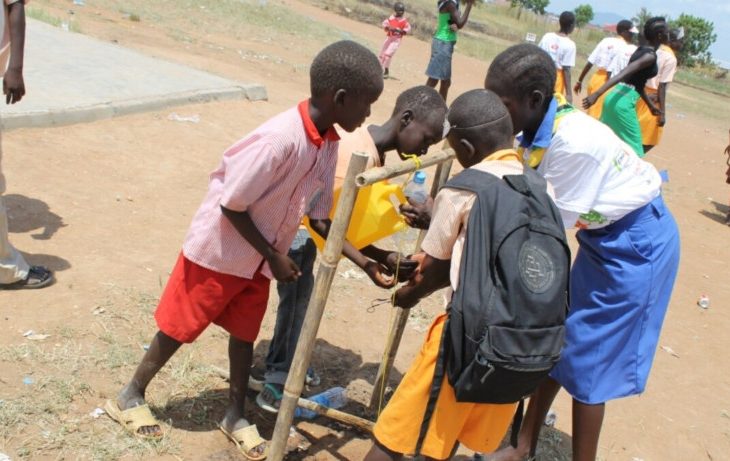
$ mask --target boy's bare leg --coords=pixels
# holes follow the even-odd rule
[[[573,461],[594,461],[596,458],[598,442],[605,410],[605,403],[593,405],[582,403],[574,399],[572,411],[573,415],[572,436]]]
[[[371,448],[364,458],[364,461],[398,461],[402,459],[403,455],[397,453],[386,451],[382,448],[377,445],[378,444],[373,444]]]
[[[447,99],[448,92],[451,85],[451,80],[441,80],[440,82],[439,93],[442,97],[445,102]]]
[[[167,362],[172,356],[178,350],[182,343],[170,337],[161,331],[158,331],[133,376],[131,381],[121,390],[117,398],[117,403],[120,409],[124,410],[145,404],[145,394],[147,386],[151,380]],[[158,425],[141,427],[138,431],[140,434],[154,436],[161,434],[161,429]]]
[[[390,451],[380,446],[375,442],[363,460],[365,461],[399,461],[403,458],[402,454]],[[448,459],[451,459],[455,454],[458,447],[458,443],[457,443],[451,453]],[[428,457],[422,458],[426,461],[437,461],[436,459]]]
[[[547,378],[538,388],[531,397],[522,425],[518,438],[518,445],[516,449],[510,445],[485,458],[488,461],[521,461],[527,458],[530,454],[534,454],[536,451],[540,430],[547,414],[557,394],[561,387],[556,381],[551,378]]]
[[[437,85],[439,81],[436,79],[430,77],[427,79],[426,86],[433,88],[435,88]]]
[[[229,434],[250,424],[244,418],[245,401],[248,388],[248,383],[253,354],[253,343],[240,340],[231,336],[229,339],[229,348],[228,348],[230,367],[230,384],[229,397],[230,401],[221,424]],[[258,455],[263,453],[267,444],[262,444],[249,451],[249,455]]]

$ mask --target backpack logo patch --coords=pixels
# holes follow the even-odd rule
[[[555,279],[555,270],[553,262],[546,252],[537,246],[529,242],[525,242],[522,247],[519,254],[519,260],[518,264],[520,277],[529,290],[535,293],[544,293],[552,286]]]

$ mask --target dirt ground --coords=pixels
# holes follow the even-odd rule
[[[59,128],[16,130],[2,134],[11,238],[33,264],[45,264],[57,271],[58,284],[37,292],[0,292],[0,451],[16,459],[240,459],[216,426],[226,402],[226,384],[211,367],[227,368],[226,335],[212,327],[196,344],[183,348],[150,386],[148,398],[157,414],[166,422],[167,438],[156,444],[135,441],[107,418],[89,415],[127,381],[156,328],[151,314],[180,248],[184,233],[207,188],[207,174],[217,166],[222,150],[262,122],[308,96],[307,66],[321,42],[265,39],[264,35],[237,37],[214,28],[188,31],[193,40],[181,40],[155,21],[128,22],[111,1],[76,11],[83,33],[239,80],[266,83],[269,102],[224,102],[174,108],[181,115],[199,114],[199,124],[168,121],[169,110]],[[681,268],[646,394],[609,403],[598,453],[601,460],[730,460],[730,337],[729,228],[722,223],[730,190],[724,182],[723,150],[727,139],[727,120],[711,120],[696,112],[671,114],[663,142],[647,158],[670,176],[663,193],[683,232]],[[315,352],[314,364],[325,382],[311,394],[333,385],[349,386],[352,412],[363,414],[392,315],[385,305],[369,311],[371,300],[388,296],[343,264],[335,281]],[[361,459],[369,445],[366,436],[320,419],[298,425],[314,446],[291,459]],[[397,54],[383,95],[374,107],[371,122],[385,121],[399,92],[425,80],[422,73],[429,56],[429,44],[408,38]],[[420,346],[426,328],[443,303],[437,293],[413,311],[390,384],[395,385]],[[367,40],[375,49],[381,42],[380,28],[349,20],[296,0],[284,3],[293,12]],[[563,459],[571,428],[570,400],[563,392],[556,401],[557,425],[543,441],[550,454],[542,459]],[[456,54],[452,96],[481,85],[488,64]],[[274,289],[257,348],[259,364],[273,329],[277,298]],[[268,437],[275,419],[259,412],[251,399],[247,411]],[[694,98],[692,91],[675,86],[669,96],[677,101]],[[42,6],[52,12],[64,12],[66,1],[45,1]],[[710,309],[700,309],[696,303],[701,293],[710,296]],[[30,329],[49,338],[34,340],[22,336]],[[179,29],[189,26],[181,17]]]

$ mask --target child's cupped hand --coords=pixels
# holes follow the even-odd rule
[[[369,260],[362,269],[376,286],[387,289],[393,287],[397,280],[393,277],[392,273],[386,266],[375,261]]]
[[[296,281],[301,275],[301,271],[295,262],[286,255],[280,253],[276,253],[267,261],[271,269],[272,274],[277,281],[287,283]]]

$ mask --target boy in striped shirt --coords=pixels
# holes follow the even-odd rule
[[[107,401],[106,409],[110,416],[138,437],[155,439],[163,436],[161,427],[145,403],[145,390],[151,380],[183,343],[193,342],[212,322],[229,331],[230,389],[228,407],[219,426],[249,460],[260,460],[266,457],[266,442],[243,416],[253,348],[267,305],[270,279],[291,283],[301,275],[300,268],[286,255],[304,214],[313,219],[326,220],[330,211],[339,137],[332,125],[338,124],[347,131],[354,131],[370,114],[370,108],[384,89],[378,57],[353,41],[340,41],[325,48],[315,57],[310,70],[311,97],[265,123],[225,151],[220,166],[211,174],[208,192],[192,221],[180,254],[158,306],[155,316],[159,329],[131,380],[120,392],[116,399]]]
[[[335,179],[335,188],[342,185],[353,152],[367,153],[368,157],[367,168],[380,167],[384,165],[387,152],[393,151],[404,161],[406,154],[424,155],[429,147],[442,139],[445,133],[447,106],[437,91],[430,87],[423,85],[406,90],[398,96],[391,117],[381,125],[374,124],[362,127],[350,133],[340,131],[340,141]],[[298,234],[288,254],[300,264],[303,273],[296,283],[278,284],[279,301],[276,324],[265,362],[264,388],[255,401],[262,409],[272,412],[278,412],[286,382],[314,284],[313,268],[316,257],[316,246],[307,230],[303,229]],[[401,280],[407,279],[418,264],[399,257],[399,253],[369,245],[361,250],[353,262],[363,269],[375,284],[383,288],[392,287],[396,282],[395,277],[385,281],[378,277],[382,272],[372,272],[383,266]],[[311,368],[307,373],[307,381],[316,386],[319,378]],[[316,223],[309,221],[316,232]],[[350,244],[345,240],[345,249]]]

